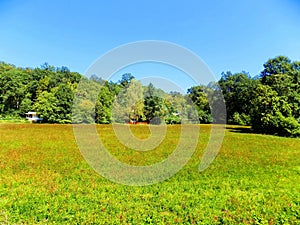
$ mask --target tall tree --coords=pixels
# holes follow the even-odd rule
[[[146,121],[155,124],[159,124],[165,121],[165,118],[168,112],[168,110],[165,97],[166,97],[166,95],[162,90],[158,89],[156,89],[154,85],[151,83],[145,88],[144,93],[144,113]]]
[[[73,91],[71,86],[67,83],[68,84],[61,83],[55,90],[55,91],[54,95],[58,101],[56,105],[57,109],[56,114],[56,122],[61,123],[71,123],[72,121],[72,110],[74,95],[74,91]]]
[[[187,92],[188,92],[188,96],[191,100],[195,106],[198,116],[200,122],[203,123],[211,123],[212,121],[211,113],[209,103],[207,97],[208,97],[206,93],[204,91],[205,87],[203,86],[196,86],[189,88]]]
[[[58,99],[55,97],[55,93],[53,92],[48,92],[44,91],[40,93],[36,101],[33,106],[33,108],[39,115],[43,120],[43,122],[54,123],[58,122],[57,119],[58,106],[57,108],[58,103]]]
[[[251,116],[252,128],[256,131],[263,133],[271,134],[275,134],[285,136],[300,136],[300,123],[293,117],[291,108],[289,103],[285,99],[284,97],[278,95],[276,91],[272,90],[272,88],[267,85],[259,84],[255,91],[255,95],[251,102],[252,104]]]
[[[125,87],[129,85],[131,81],[135,78],[131,73],[125,73],[124,75],[123,73],[121,80],[118,82],[124,87]]]
[[[140,82],[133,79],[132,79],[128,86],[125,87],[118,95],[115,100],[113,110],[113,116],[115,120],[115,122],[127,122],[131,120],[137,121],[146,119],[144,117],[144,110],[143,112],[144,107],[143,88]]]
[[[19,113],[19,109],[22,101],[25,97],[27,92],[28,78],[26,78],[30,75],[26,72],[17,68],[11,68],[0,74],[0,114],[11,114],[18,115]]]
[[[250,118],[249,114],[251,107],[250,102],[253,96],[253,91],[259,82],[251,78],[249,74],[245,72],[232,74],[230,71],[226,73],[222,73],[222,76],[218,83],[220,85],[226,104],[227,118],[227,122],[237,124],[246,125],[250,125]]]
[[[292,110],[293,117],[300,122],[300,62],[293,62],[288,58],[283,56],[279,56],[273,59],[269,59],[264,65],[264,69],[261,73],[262,80],[262,84],[270,86],[274,90],[276,91],[278,95],[282,97],[290,106]]]
[[[165,104],[168,110],[167,114],[165,119],[167,124],[180,124],[182,119],[187,117],[187,106],[188,108],[187,102],[183,95],[181,93],[177,92],[170,92],[170,94],[166,97],[165,102]]]
[[[279,56],[268,60],[267,62],[263,64],[264,69],[261,73],[261,77],[263,78],[263,83],[264,85],[266,81],[267,83],[267,77],[270,76],[278,74],[285,74],[291,72],[291,71],[293,68],[293,66],[290,59],[287,57],[283,56]]]
[[[100,90],[96,103],[95,108],[95,122],[98,123],[103,124],[107,124],[112,122],[112,107],[115,95],[111,92],[110,91],[108,87],[103,85]]]

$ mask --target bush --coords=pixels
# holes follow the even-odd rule
[[[278,133],[279,135],[288,136],[296,137],[300,136],[300,125],[298,121],[295,118],[291,117],[284,117],[281,115],[279,115],[279,125],[278,129],[279,133]]]
[[[167,116],[166,115],[165,122],[167,124],[180,124],[181,122],[181,120],[179,116],[173,115],[172,114]]]
[[[250,116],[243,113],[239,114],[241,113],[236,112],[233,114],[233,118],[228,121],[230,124],[243,125],[249,125],[251,124],[251,120]]]

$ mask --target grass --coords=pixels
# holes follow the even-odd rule
[[[5,118],[1,117],[1,114],[0,117],[0,124],[4,124],[5,122],[5,124],[10,123],[8,124],[17,123],[30,123],[27,119],[21,118],[7,117]]]
[[[111,182],[100,176],[85,162],[76,145],[71,125],[19,124],[0,124],[0,224],[177,224],[299,224],[300,218],[300,139],[285,138],[273,136],[252,134],[244,132],[236,132],[240,127],[229,127],[226,131],[226,135],[221,149],[217,157],[210,167],[202,173],[198,172],[199,162],[209,137],[210,125],[201,125],[201,132],[199,142],[195,153],[187,165],[174,176],[163,182],[149,186],[137,187],[125,186]],[[104,144],[116,157],[125,162],[135,165],[145,165],[160,161],[173,151],[171,147],[178,143],[179,131],[179,126],[168,126],[167,137],[156,150],[145,152],[137,152],[127,149],[115,139],[110,125],[97,126],[98,131],[105,136]],[[133,133],[142,138],[147,138],[150,134],[147,126],[131,126]]]

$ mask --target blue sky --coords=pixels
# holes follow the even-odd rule
[[[75,1],[53,0],[49,1],[35,0],[0,0],[0,25],[1,29],[0,42],[0,60],[24,67],[37,67],[46,62],[55,66],[67,66],[73,71],[77,71],[83,74],[90,65],[99,57],[115,47],[131,42],[145,40],[162,40],[176,43],[189,49],[202,58],[218,79],[222,71],[239,72],[243,70],[248,71],[251,76],[258,75],[262,68],[262,64],[270,58],[280,55],[285,55],[294,60],[300,61],[300,3],[296,0],[251,0],[237,1],[233,0],[223,1],[212,0],[203,1],[199,0],[173,1],[166,0],[162,1],[155,0],[149,1],[134,0],[122,1],[89,1]],[[145,72],[138,68],[132,68],[132,74],[137,77]],[[183,89],[191,84],[182,76]],[[153,70],[157,76],[161,72]],[[172,81],[172,74],[167,75]],[[145,67],[144,70],[152,70]]]

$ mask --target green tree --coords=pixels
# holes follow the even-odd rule
[[[263,85],[259,84],[255,91],[256,95],[254,97],[251,102],[252,106],[251,114],[252,128],[256,131],[263,133],[271,134],[275,134],[285,136],[300,136],[300,125],[297,120],[293,117],[291,108],[289,104],[284,97],[278,95],[276,91],[272,90],[272,88],[267,85]]]
[[[204,92],[205,88],[204,86],[196,86],[189,88],[187,92],[188,92],[188,96],[191,100],[195,106],[198,116],[200,122],[203,123],[211,123],[212,121],[211,111],[210,108],[208,100],[208,96],[207,93]]]
[[[96,103],[95,108],[95,122],[98,123],[103,124],[107,124],[112,122],[112,107],[114,99],[114,96],[112,92],[110,92],[109,88],[106,86],[102,86],[99,93]]]
[[[291,86],[290,91],[288,94],[288,100],[290,103],[290,104],[294,118],[300,123],[300,67],[297,67],[292,73],[293,81]],[[300,63],[299,64],[300,66]]]
[[[72,109],[74,97],[74,92],[69,84],[66,84],[62,83],[56,88],[55,89],[54,95],[57,100],[56,109],[55,114],[56,112],[56,121],[54,122],[63,123],[71,123],[72,119]]]
[[[76,90],[75,95],[76,96],[73,102],[72,113],[72,122],[75,123],[94,123],[95,121],[95,108],[96,102],[98,98],[99,92],[101,89],[101,85],[93,80],[89,80],[88,78],[82,77],[82,78]]]
[[[253,79],[245,72],[233,74],[230,72],[222,73],[222,76],[218,83],[221,87],[225,102],[226,102],[227,120],[228,124],[229,123],[244,125],[250,125],[250,117],[249,112],[251,108],[250,102],[253,97],[253,91],[259,83],[258,80]]]
[[[165,122],[168,124],[180,124],[182,119],[187,117],[187,106],[188,108],[187,102],[185,98],[181,93],[177,92],[171,91],[169,95],[167,97],[166,95],[165,104],[168,110],[167,114],[165,118]]]
[[[167,103],[168,105],[166,98],[167,96],[168,95],[161,90],[156,88],[155,87],[151,82],[144,90],[144,110],[145,120],[148,122],[155,124],[159,124],[165,121],[165,117],[167,116],[168,112]]]
[[[123,73],[121,80],[118,82],[124,87],[125,87],[129,85],[132,80],[134,80],[135,77],[130,73],[125,73],[124,75]]]
[[[133,79],[132,79],[130,83],[119,93],[115,100],[113,109],[115,122],[128,122],[131,120],[137,121],[144,120],[145,118],[143,108],[144,110],[144,101],[143,92],[144,90],[140,82]]]
[[[0,74],[0,94],[1,92],[0,99],[0,114],[12,114],[16,115],[20,113],[19,112],[20,105],[27,92],[27,78],[28,74],[22,70],[17,68],[11,68]]]
[[[267,78],[275,74],[285,74],[291,72],[293,68],[293,66],[290,59],[287,57],[283,56],[279,56],[268,60],[267,62],[263,64],[264,69],[261,73],[261,77],[263,78],[262,83],[265,84],[268,82]]]
[[[19,114],[22,116],[26,115],[24,114],[32,110],[32,101],[31,99],[27,97],[28,98],[24,98],[21,103],[20,106],[19,110]]]
[[[43,91],[44,92],[41,92],[33,106],[33,108],[39,115],[43,120],[43,122],[54,123],[58,122],[57,120],[57,116],[58,106],[57,108],[58,102],[59,104],[57,97],[56,99],[55,94],[56,93]]]
[[[268,60],[264,65],[264,69],[261,73],[262,84],[267,85],[273,89],[278,95],[288,103],[290,108],[292,112],[292,116],[296,119],[297,122],[300,122],[300,62],[292,62],[288,57],[281,56]]]
[[[158,124],[162,123],[165,119],[165,117],[167,114],[167,108],[165,104],[164,98],[157,96],[146,96],[144,100],[144,114],[146,118],[147,121],[154,124]]]

